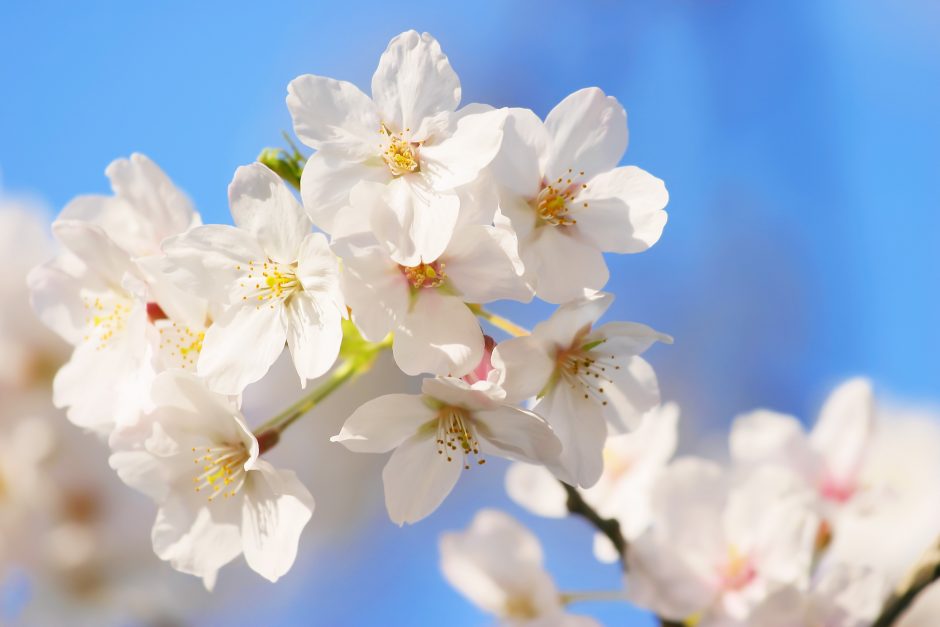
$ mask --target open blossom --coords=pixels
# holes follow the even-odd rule
[[[325,373],[335,363],[342,337],[341,320],[345,315],[345,304],[339,288],[339,265],[323,234],[311,233],[311,221],[281,179],[265,166],[257,163],[239,168],[229,188],[230,206],[236,226],[216,225],[201,226],[166,241],[163,247],[180,287],[204,295],[224,309],[205,334],[196,370],[216,392],[236,395],[265,374],[283,350],[286,341],[302,384]]]
[[[393,394],[382,396],[364,404],[347,419],[340,433],[332,438],[354,452],[383,453],[395,449],[383,471],[386,505],[391,520],[398,524],[413,523],[429,515],[440,505],[456,484],[462,470],[483,464],[490,455],[539,464],[552,463],[559,453],[561,446],[551,429],[537,415],[504,403],[505,393],[489,381],[480,381],[471,385],[458,378],[425,378],[421,395]]]
[[[477,106],[457,111],[461,93],[459,80],[435,38],[409,30],[392,39],[373,76],[371,99],[350,83],[313,75],[300,76],[289,84],[287,101],[297,135],[305,144],[317,150],[304,167],[301,183],[303,201],[316,226],[332,234],[343,212],[356,211],[355,221],[373,227],[381,237],[404,242],[395,250],[398,263],[409,265],[432,261],[447,243],[457,222],[460,200],[453,189],[473,181],[499,151],[504,113]],[[348,205],[348,196],[355,186],[363,181],[383,184],[387,203],[366,210]]]
[[[742,478],[729,477],[715,463],[695,458],[686,458],[677,461],[663,472],[654,487],[652,503],[653,523],[650,529],[631,545],[628,555],[627,593],[633,602],[668,619],[680,621],[695,615],[701,627],[743,623],[753,608],[764,600],[769,592],[781,586],[794,585],[803,590],[807,585],[819,523],[813,494],[799,477],[785,469],[773,466],[762,467]]]
[[[390,332],[394,333],[393,353],[396,361],[405,373],[416,375],[424,372],[440,375],[463,376],[478,364],[483,354],[483,334],[478,321],[466,303],[487,303],[498,299],[531,300],[532,294],[522,277],[522,268],[515,251],[515,239],[505,228],[483,225],[469,224],[458,227],[445,249],[437,256],[411,266],[402,265],[394,259],[387,247],[377,242],[371,235],[346,238],[334,244],[344,260],[343,288],[353,319],[366,338],[378,342]]]
[[[633,253],[644,251],[659,240],[667,218],[664,208],[668,201],[668,194],[661,180],[636,167],[616,167],[627,146],[626,113],[617,101],[596,88],[586,88],[569,95],[550,112],[544,122],[527,109],[511,109],[506,120],[502,148],[491,169],[500,187],[500,208],[518,234],[520,254],[539,297],[552,303],[561,303],[578,297],[584,288],[602,289],[609,278],[602,252]]]
[[[537,538],[511,516],[495,510],[486,509],[478,512],[467,530],[442,534],[439,544],[442,570],[449,583],[474,604],[497,618],[500,624],[509,627],[589,627],[599,625],[594,619],[567,613],[560,594],[551,577],[544,568],[542,549]]]
[[[668,403],[645,414],[639,428],[631,433],[609,436],[603,451],[604,469],[598,482],[589,488],[580,490],[583,499],[603,518],[617,520],[624,538],[630,543],[645,532],[652,520],[651,493],[656,480],[674,453],[677,441],[678,406],[674,403]],[[506,476],[506,490],[510,497],[521,506],[538,515],[556,518],[567,516],[567,494],[548,468],[516,462],[510,467]],[[595,555],[600,561],[613,562],[619,559],[620,555],[607,536],[597,532],[595,536]]]
[[[251,568],[273,582],[287,572],[295,560],[300,533],[313,514],[314,500],[292,471],[278,470],[260,457],[260,444],[230,400],[207,389],[204,383],[191,374],[179,371],[160,373],[153,385],[154,409],[133,426],[116,430],[112,435],[110,463],[124,482],[153,499],[160,507],[152,532],[154,553],[180,571],[201,577],[209,590],[214,586],[219,569],[242,553]]]
[[[206,303],[199,298],[185,297],[156,271],[162,260],[158,253],[162,238],[200,221],[183,193],[176,189],[163,172],[143,155],[133,155],[130,160],[116,160],[107,169],[117,196],[83,196],[71,201],[53,225],[53,233],[62,250],[57,258],[32,270],[28,279],[33,306],[44,323],[75,347],[70,359],[55,375],[53,397],[57,407],[68,407],[68,417],[74,424],[107,435],[115,424],[131,423],[147,405],[150,385],[157,368],[182,366],[189,360],[161,348],[159,325],[175,325],[173,346],[198,351],[207,319]]]
[[[660,399],[657,379],[651,366],[639,356],[655,341],[672,342],[670,337],[638,323],[614,322],[594,328],[594,324],[608,308],[613,299],[613,295],[599,292],[562,305],[549,319],[537,325],[531,335],[510,339],[496,347],[493,357],[494,365],[502,372],[499,381],[511,400],[520,400],[538,395],[539,399],[533,410],[549,422],[565,447],[557,465],[551,469],[561,478],[572,485],[588,487],[597,482],[603,470],[602,453],[609,429],[621,433],[635,428],[644,412],[657,405]]]

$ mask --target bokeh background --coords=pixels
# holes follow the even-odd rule
[[[776,2],[701,0],[613,1],[496,0],[468,2],[51,2],[0,2],[0,169],[4,191],[42,198],[50,219],[74,194],[109,192],[103,169],[112,159],[138,151],[151,156],[194,200],[206,222],[229,222],[225,189],[236,167],[252,161],[263,147],[284,145],[280,132],[292,128],[284,100],[288,81],[308,72],[349,80],[365,88],[389,38],[411,27],[435,34],[462,80],[464,101],[528,107],[543,116],[570,91],[595,84],[619,99],[628,111],[631,138],[626,160],[664,178],[671,194],[669,222],[661,242],[642,255],[611,258],[611,290],[618,295],[609,317],[643,321],[675,336],[676,344],[651,351],[665,397],[683,406],[682,447],[686,452],[724,447],[723,429],[735,414],[763,405],[812,420],[828,390],[847,375],[869,374],[881,395],[930,404],[940,400],[940,289],[940,37],[940,5],[933,1],[815,0]],[[578,521],[534,520],[508,501],[502,490],[502,465],[466,474],[455,493],[432,518],[402,530],[388,522],[381,507],[379,458],[355,467],[314,439],[323,437],[359,400],[414,384],[384,368],[307,420],[325,425],[306,427],[281,445],[283,458],[301,463],[325,519],[288,576],[274,587],[237,566],[225,569],[212,596],[143,550],[139,555],[184,610],[164,618],[207,625],[485,625],[491,622],[449,588],[438,573],[436,543],[440,531],[466,527],[477,508],[496,505],[522,518],[544,541],[549,567],[565,591],[619,586],[617,567],[598,564],[591,555],[591,531]],[[653,625],[651,618],[619,606],[585,604],[580,608],[613,625]],[[24,576],[6,581],[7,607],[52,603]],[[133,602],[108,608],[104,624],[139,625],[147,588]],[[123,532],[145,544],[153,506],[132,496],[128,506],[141,510]],[[550,311],[548,306],[495,308],[529,326]],[[78,436],[70,444],[95,450],[84,467],[106,467],[105,451]],[[294,395],[288,372],[282,391],[262,393],[266,403]]]

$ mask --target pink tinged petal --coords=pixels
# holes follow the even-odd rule
[[[601,476],[603,469],[603,450],[607,435],[607,426],[603,417],[597,407],[586,402],[564,382],[560,382],[533,407],[533,411],[548,422],[563,447],[557,463],[547,464],[559,478],[570,484],[586,488],[595,484]]]
[[[505,485],[508,496],[516,503],[527,510],[537,515],[552,518],[563,518],[568,515],[567,504],[567,495],[564,489],[552,473],[544,466],[518,462],[511,465],[507,471],[505,479]]]
[[[195,228],[182,235],[167,239],[162,246],[168,260],[169,278],[182,289],[205,297],[212,303],[223,305],[239,301],[237,286],[239,278],[246,274],[249,262],[262,263],[268,258],[257,240],[248,232],[228,225],[208,225]]]
[[[197,373],[204,378],[211,389],[222,394],[239,394],[250,384],[261,379],[283,350],[287,334],[285,315],[283,306],[245,304],[230,307],[207,329],[197,366]]]
[[[516,240],[507,230],[491,226],[474,225],[461,228],[455,232],[450,244],[441,259],[445,266],[445,276],[467,302],[486,303],[502,299],[508,299],[528,302],[534,295],[524,279],[524,269],[516,251]]]
[[[626,253],[643,252],[659,240],[667,220],[667,213],[663,210],[668,202],[668,192],[661,180],[634,166],[626,166],[602,173],[586,183],[587,188],[573,199],[570,214],[581,237],[599,249],[607,252]]]
[[[348,449],[354,452],[373,453],[383,453],[399,446],[406,440],[414,436],[424,427],[436,419],[436,411],[429,406],[420,395],[398,394],[392,394],[379,397],[363,404],[346,420],[339,434],[331,438],[331,442],[340,442]],[[432,424],[433,429],[428,433],[436,433],[436,424]]]
[[[857,377],[846,382],[833,391],[822,408],[819,418],[810,435],[812,447],[824,458],[830,491],[835,495],[840,492],[851,491],[856,487],[857,476],[870,440],[874,424],[874,400],[870,381]]]
[[[591,244],[578,238],[576,232],[567,227],[543,226],[536,231],[530,240],[520,240],[520,253],[536,289],[536,296],[550,303],[562,303],[580,297],[585,289],[596,290],[603,288],[610,276],[602,253]]]
[[[376,238],[385,248],[396,263],[409,267],[432,262],[442,254],[450,241],[458,218],[459,200],[455,193],[441,193],[433,191],[420,176],[401,176],[388,185],[383,201],[372,210],[371,223]]]
[[[507,340],[497,345],[492,357],[494,366],[499,372],[498,384],[507,391],[507,401],[518,402],[533,397],[541,391],[549,381],[555,368],[555,362],[550,353],[551,347],[539,337],[532,335]]]
[[[614,299],[613,293],[597,292],[592,294],[581,294],[576,298],[558,307],[549,319],[538,324],[533,331],[533,335],[550,345],[554,345],[566,349],[572,346],[573,341],[581,334],[589,330],[606,311]]]
[[[290,111],[297,136],[307,145],[318,150],[336,155],[352,161],[361,161],[380,152],[377,147],[381,138],[379,133],[381,122],[373,102],[353,84],[319,76],[303,75],[293,80],[288,86],[287,106]]]
[[[325,236],[320,233],[310,233],[303,239],[298,254],[298,265],[296,271],[296,275],[301,282],[305,292],[317,301],[323,307],[333,307],[341,314],[345,315],[346,309],[339,279],[339,260],[330,248]]]
[[[314,509],[314,498],[292,471],[278,470],[265,461],[259,459],[247,479],[242,507],[241,541],[246,561],[253,570],[273,583],[289,571],[295,560],[301,533],[311,517]]]
[[[390,519],[397,524],[414,523],[431,514],[443,501],[454,487],[463,468],[463,461],[458,458],[448,461],[445,455],[440,454],[432,432],[428,434],[420,433],[404,441],[391,456],[382,473],[384,485],[386,505]]]
[[[342,289],[347,305],[351,308],[353,320],[366,339],[376,342],[381,341],[393,328],[396,321],[404,317],[409,305],[409,285],[397,265],[391,263],[381,249],[376,247],[346,258],[342,276]]]
[[[422,393],[442,404],[472,410],[487,410],[499,407],[505,396],[504,391],[494,384],[487,381],[480,381],[471,385],[464,380],[452,377],[429,377],[422,380]]]
[[[573,93],[560,102],[548,115],[545,121],[545,128],[551,138],[551,157],[546,166],[545,173],[550,180],[567,175],[570,167],[574,172],[584,171],[588,178],[615,167],[626,150],[628,136],[625,110],[616,99],[605,95],[599,88],[585,88]]]
[[[428,143],[420,149],[421,171],[426,174],[433,189],[444,191],[472,182],[493,160],[500,148],[503,136],[502,128],[506,118],[506,110],[496,110],[490,112],[466,116],[460,119],[453,135],[439,143]]]
[[[516,108],[507,109],[507,117],[503,129],[503,139],[500,150],[490,167],[496,182],[521,199],[532,200],[538,195],[543,176],[542,159],[547,155],[550,141],[542,121],[531,110]]]
[[[376,182],[384,184],[392,180],[388,167],[379,158],[373,162],[349,161],[329,153],[317,152],[308,159],[304,167],[301,179],[301,194],[305,210],[315,226],[327,233],[334,234],[339,222],[359,223],[364,230],[369,228],[372,206],[362,207],[351,204],[350,193],[360,181]]]
[[[424,118],[446,111],[455,111],[460,100],[461,91],[459,80],[437,41],[427,33],[419,34],[412,30],[403,33],[392,39],[380,59],[378,67],[372,79],[372,95],[384,121],[398,126],[394,131],[417,130]]]
[[[339,310],[330,302],[318,302],[305,292],[293,296],[285,306],[285,311],[288,328],[287,333],[287,343],[293,362],[301,381],[301,386],[305,387],[307,380],[316,378],[327,372],[334,364],[338,355],[342,338],[341,316]]]
[[[483,352],[483,333],[474,315],[459,298],[439,293],[435,288],[422,289],[415,299],[411,310],[407,313],[395,332],[393,351],[396,363],[406,374],[415,375],[426,373],[459,377],[470,371],[481,359]]]
[[[151,534],[153,550],[160,559],[170,562],[171,566],[178,571],[204,578],[210,590],[218,570],[230,562],[242,552],[242,543],[238,526],[239,512],[234,502],[218,501],[208,507],[203,497],[191,497],[187,492],[186,497],[172,498],[166,501],[159,510]]]
[[[228,190],[232,215],[236,225],[252,234],[273,261],[288,264],[296,261],[301,242],[311,229],[311,223],[303,208],[280,177],[263,164],[255,163],[238,168]]]

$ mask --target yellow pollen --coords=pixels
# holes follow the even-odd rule
[[[193,446],[192,451],[196,456],[194,462],[202,472],[193,477],[194,488],[195,492],[207,492],[209,503],[219,496],[226,498],[233,497],[244,484],[246,473],[244,466],[250,455],[243,443],[233,445],[225,444],[213,447],[199,448]]]
[[[250,300],[257,301],[259,309],[265,301],[275,301],[286,300],[296,292],[301,291],[303,287],[296,275],[297,263],[285,264],[267,260],[260,265],[253,261],[248,262],[247,273],[239,283],[239,287],[244,291],[241,296],[242,300]]]
[[[446,455],[447,462],[452,462],[459,457],[459,461],[463,463],[465,469],[470,469],[471,465],[467,459],[469,457],[475,457],[477,466],[485,464],[485,459],[480,456],[479,442],[473,430],[473,425],[471,420],[464,409],[448,406],[443,408],[438,415],[437,437],[438,455]]]
[[[570,179],[559,178],[553,183],[543,181],[540,191],[533,204],[538,216],[544,223],[555,226],[568,226],[576,224],[577,220],[569,216],[570,204],[575,198],[579,191],[587,189],[587,185]],[[587,207],[588,203],[584,202],[582,207]]]
[[[126,327],[127,319],[132,309],[132,304],[129,299],[113,293],[106,296],[96,296],[93,300],[89,297],[83,297],[83,307],[88,312],[86,317],[87,333],[84,338],[89,341],[94,340],[98,342],[96,350],[104,350],[112,338],[123,331]]]
[[[383,157],[391,172],[395,176],[416,172],[420,170],[417,154],[418,144],[405,140],[402,132],[393,133],[383,124],[379,129],[380,134],[388,138],[388,144],[383,153]]]
[[[401,266],[401,270],[413,288],[419,289],[424,288],[432,288],[440,286],[446,278],[445,269],[445,264],[442,262],[433,262],[429,264],[422,263],[416,266],[409,267]]]

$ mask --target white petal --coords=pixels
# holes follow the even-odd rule
[[[415,375],[422,373],[461,376],[473,369],[483,356],[483,333],[474,315],[459,298],[442,294],[433,288],[422,289],[415,299],[412,309],[408,312],[396,331],[393,347],[394,360],[406,374]]]
[[[205,378],[211,389],[223,394],[240,394],[246,386],[262,378],[283,350],[286,339],[286,326],[283,307],[279,305],[262,305],[247,304],[231,306],[207,329],[197,367],[197,373]]]
[[[551,303],[563,303],[579,297],[585,289],[597,290],[603,288],[610,276],[602,253],[592,245],[578,238],[571,232],[566,231],[567,227],[544,226],[534,232],[532,238],[527,240],[520,240],[520,253],[528,271],[535,284],[537,297]]]
[[[566,349],[571,347],[574,338],[594,324],[606,311],[615,298],[612,294],[604,292],[597,292],[592,294],[579,295],[579,297],[558,307],[549,319],[538,324],[533,331],[533,335],[548,343]]]
[[[390,519],[397,524],[413,523],[426,517],[438,507],[452,490],[458,479],[463,468],[462,459],[454,459],[448,463],[446,456],[439,453],[433,434],[416,434],[402,443],[394,452],[382,472],[386,505]]]
[[[345,422],[340,433],[330,439],[334,442],[340,442],[348,449],[355,452],[382,453],[397,447],[408,438],[413,437],[423,426],[435,419],[435,411],[425,403],[420,395],[390,394],[369,401],[360,406]]]
[[[420,176],[402,176],[390,183],[383,197],[385,202],[379,204],[373,210],[371,224],[376,238],[386,249],[395,262],[407,267],[433,262],[442,254],[450,241],[459,214],[459,200],[455,193],[441,193],[431,190]]]
[[[305,144],[318,150],[334,153],[355,161],[359,161],[377,153],[376,147],[381,137],[379,132],[381,123],[374,104],[363,92],[350,83],[313,75],[302,75],[289,83],[287,102],[293,121],[295,133]]]
[[[593,544],[593,552],[597,560],[606,563],[616,563],[621,557],[615,546],[607,536],[601,533],[595,533]]]
[[[135,269],[127,252],[116,245],[101,228],[92,224],[71,220],[56,220],[52,226],[53,233],[58,241],[84,263],[88,274],[102,286],[107,286],[113,289],[121,289],[126,273],[134,273]]]
[[[858,378],[845,382],[832,392],[821,410],[819,418],[810,435],[812,445],[825,459],[828,472],[835,481],[853,485],[870,438],[874,423],[874,401],[870,381]]]
[[[557,463],[562,450],[562,444],[548,425],[537,414],[514,407],[505,405],[492,410],[474,412],[474,420],[477,426],[477,434],[481,441],[481,450],[486,453],[495,454],[513,460],[545,465]]]
[[[528,302],[533,296],[523,277],[524,269],[516,251],[516,241],[508,231],[491,226],[471,225],[456,231],[441,260],[445,265],[444,269],[445,275],[467,302],[486,303],[496,300],[507,299]]]
[[[404,317],[409,305],[409,286],[400,269],[390,261],[380,248],[374,247],[354,257],[346,257],[342,277],[343,290],[347,305],[352,309],[352,318],[366,339],[377,342],[382,340],[393,328],[395,321]]]
[[[298,256],[298,265],[296,271],[296,275],[303,285],[304,291],[324,306],[332,307],[342,314],[347,313],[340,286],[338,258],[330,248],[325,236],[320,233],[310,233],[303,239]]]
[[[497,182],[512,193],[525,199],[534,199],[538,194],[542,180],[541,158],[548,153],[549,137],[541,120],[530,109],[510,108],[507,112],[507,118],[503,128],[503,141],[499,152],[490,167]]]
[[[555,368],[554,358],[549,353],[550,346],[537,336],[525,336],[507,340],[497,345],[492,356],[492,364],[499,372],[498,384],[506,391],[508,401],[519,402],[535,396],[547,385]]]
[[[85,336],[86,312],[80,291],[79,283],[76,277],[66,272],[54,261],[33,268],[26,278],[30,293],[30,302],[33,309],[44,324],[70,344],[75,345],[81,342]]]
[[[421,171],[426,174],[432,186],[439,191],[449,190],[474,181],[480,172],[492,162],[500,148],[503,136],[502,129],[506,116],[505,110],[497,110],[488,112],[466,116],[459,120],[454,134],[440,143],[427,144],[420,149]]]
[[[285,310],[287,325],[287,343],[296,370],[304,387],[308,379],[314,379],[324,374],[333,366],[339,353],[342,338],[341,315],[333,303],[319,303],[306,292],[294,295],[286,305]]]
[[[545,127],[552,140],[551,147],[552,155],[547,164],[545,172],[550,180],[568,173],[569,168],[576,172],[585,171],[588,178],[615,167],[627,148],[627,133],[626,114],[623,108],[615,98],[605,95],[599,88],[585,88],[573,93],[560,102],[548,115],[545,121]]]
[[[246,561],[251,568],[273,583],[289,570],[295,561],[300,535],[313,513],[314,498],[292,471],[274,469],[267,461],[258,460],[246,481],[241,532],[242,544]]]
[[[464,380],[452,377],[429,377],[422,380],[422,394],[446,405],[472,410],[487,410],[494,409],[500,406],[505,397],[504,391],[493,383],[485,380],[477,381],[471,385]]]
[[[607,435],[607,426],[603,417],[597,407],[584,401],[571,390],[568,385],[562,382],[554,388],[533,407],[533,411],[547,420],[563,447],[557,463],[549,466],[557,476],[570,484],[587,488],[596,483],[600,477],[603,469],[603,450]]]
[[[752,465],[773,463],[787,466],[796,470],[807,476],[811,476],[815,473],[818,463],[802,426],[796,418],[768,410],[757,410],[736,418],[730,431],[730,453],[735,463]]]
[[[455,111],[460,100],[460,85],[458,77],[451,67],[438,42],[428,33],[419,34],[412,30],[403,33],[392,39],[381,57],[378,67],[372,79],[372,92],[373,98],[385,122],[396,125],[398,130],[417,130],[423,119],[444,111]]]
[[[567,504],[567,495],[564,489],[558,481],[545,466],[517,462],[510,465],[505,478],[505,485],[508,496],[518,505],[537,515],[552,518],[563,518],[568,515]]]
[[[608,376],[608,382],[604,384],[603,398],[607,401],[607,405],[600,405],[603,415],[615,433],[623,433],[633,431],[639,427],[644,414],[655,407],[660,403],[660,395],[657,377],[651,365],[642,358],[634,356],[616,360],[619,369],[608,369],[604,374]]]
[[[301,178],[301,194],[305,210],[315,226],[327,233],[334,234],[339,221],[358,222],[367,228],[370,223],[372,206],[362,207],[351,205],[350,192],[362,181],[386,183],[392,180],[391,174],[385,164],[379,160],[363,162],[359,161],[348,161],[329,153],[317,152],[306,161]]]
[[[572,202],[570,215],[577,222],[576,227],[581,236],[599,249],[607,252],[628,253],[643,252],[659,240],[667,220],[667,213],[663,210],[668,202],[668,192],[661,180],[634,166],[626,166],[599,174],[587,183],[587,189],[578,194]]]
[[[232,215],[236,225],[252,234],[271,259],[277,262],[288,264],[296,261],[301,242],[310,231],[312,225],[303,208],[279,176],[263,164],[254,163],[237,169],[228,191]]]

